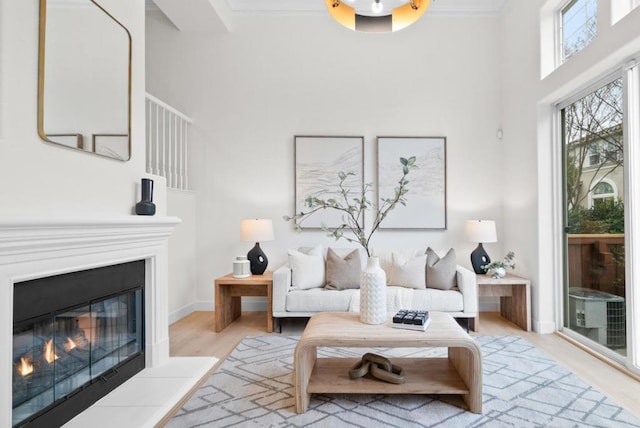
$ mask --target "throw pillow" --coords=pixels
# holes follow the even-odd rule
[[[392,265],[390,278],[387,285],[395,286],[399,286],[417,289],[425,289],[425,277],[426,255],[421,255],[415,258],[407,259],[395,253],[392,253]]]
[[[437,253],[430,248],[427,248],[426,253],[427,257],[426,266],[426,287],[431,288],[445,290],[449,290],[456,286],[456,259],[455,250],[452,248],[448,251],[444,257],[440,258]]]
[[[339,290],[348,289],[356,289],[360,287],[360,274],[362,270],[360,253],[357,249],[351,252],[343,258],[338,255],[333,249],[329,248],[327,253],[326,268],[326,277],[327,281],[326,288]]]
[[[325,267],[322,246],[316,246],[307,253],[294,250],[288,250],[289,264],[292,271],[292,287],[299,289],[307,289],[323,287],[325,284]]]

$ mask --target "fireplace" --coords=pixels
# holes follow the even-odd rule
[[[145,274],[145,261],[141,260],[20,282],[14,284],[12,387],[12,426],[60,426],[144,368],[144,315],[143,311]]]
[[[137,338],[118,351],[118,358],[129,353],[145,367],[131,381],[109,393],[110,397],[120,397],[121,392],[148,385],[147,381],[165,374],[171,365],[182,364],[169,357],[167,286],[168,262],[167,241],[179,219],[172,217],[123,216],[114,218],[48,219],[0,218],[0,397],[0,427],[11,427],[22,417],[17,414],[29,399],[22,397],[22,405],[13,400],[15,365],[20,359],[14,353],[13,346],[23,341],[22,348],[16,354],[31,354],[33,369],[48,363],[32,361],[43,353],[47,335],[56,336],[51,345],[56,345],[54,368],[71,361],[63,344],[69,334],[82,347],[84,342],[105,334],[109,323],[99,315],[110,313],[106,306],[123,316],[112,320],[128,318],[126,331],[111,335],[111,341],[131,336]],[[69,297],[69,301],[56,310],[35,310],[54,298],[46,286],[26,306],[31,313],[25,316],[14,314],[14,297],[26,290],[32,290],[33,281],[84,272],[91,275],[104,267],[124,265],[130,262],[144,268],[144,277],[140,272],[134,284],[91,297],[77,295],[89,291],[92,281],[80,280],[68,290],[54,295]],[[107,409],[99,401],[70,421],[70,426],[87,426],[102,420],[92,412],[103,410],[112,412],[107,425],[131,414],[129,409],[137,415],[143,414],[156,424],[163,412],[149,414],[135,402],[144,401],[146,392],[142,391],[121,401],[123,407],[114,406],[112,399]],[[81,393],[66,393],[67,384],[74,382],[85,385],[85,390],[102,384],[111,389],[118,377],[114,376],[130,369],[118,364],[90,380],[88,387],[80,375],[75,377],[53,369],[49,377],[68,376],[56,390],[53,401],[60,399],[60,393],[69,399]],[[179,385],[193,385],[196,380],[179,377]],[[182,391],[181,386],[174,385],[166,394]],[[126,296],[114,306],[114,297],[119,294]],[[22,394],[36,396],[35,387]],[[96,329],[88,329],[84,323],[91,324],[92,316]],[[71,400],[61,399],[61,409]],[[175,398],[162,395],[168,404]],[[35,406],[37,414],[44,406]],[[88,370],[101,370],[99,365]],[[130,303],[134,295],[138,303]],[[89,357],[90,365],[96,360]],[[71,352],[81,354],[80,349]],[[134,307],[141,311],[135,314]]]

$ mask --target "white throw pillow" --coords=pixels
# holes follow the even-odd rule
[[[322,246],[320,245],[313,248],[306,254],[302,252],[294,250],[288,250],[289,264],[292,271],[292,287],[299,289],[307,289],[324,287],[325,283],[325,265]]]
[[[425,271],[427,256],[425,255],[421,255],[411,259],[407,259],[395,253],[392,253],[392,261],[393,265],[391,271],[391,275],[387,285],[395,286],[399,286],[417,289],[426,289],[426,282]]]

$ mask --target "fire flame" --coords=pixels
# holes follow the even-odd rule
[[[34,368],[30,361],[26,358],[25,357],[21,357],[20,366],[18,367],[18,371],[23,377],[33,373]]]
[[[75,348],[76,348],[76,343],[69,337],[68,336],[65,345],[64,344],[65,351],[69,352],[71,350]]]
[[[50,364],[54,361],[59,358],[55,353],[55,351],[53,347],[53,341],[54,340],[50,339],[45,343],[44,350],[44,357],[46,361]]]

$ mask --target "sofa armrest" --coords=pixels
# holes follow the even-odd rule
[[[272,305],[273,314],[286,312],[285,311],[286,296],[291,286],[291,269],[288,263],[286,263],[277,268],[273,273]]]
[[[456,279],[458,288],[463,295],[463,300],[464,312],[470,314],[478,314],[478,288],[475,273],[470,270],[458,265],[456,271]]]

